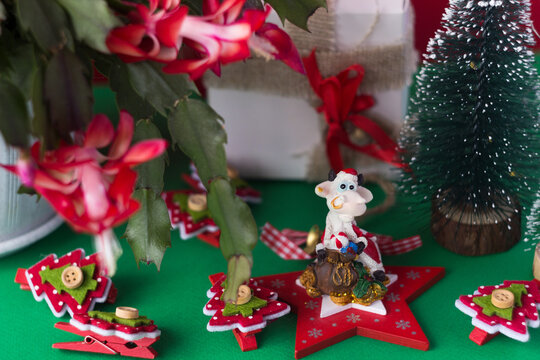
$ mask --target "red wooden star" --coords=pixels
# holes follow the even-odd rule
[[[398,275],[398,280],[388,287],[388,292],[383,300],[388,315],[379,315],[356,309],[349,309],[328,317],[320,318],[320,314],[322,298],[311,298],[301,286],[295,282],[302,272],[295,272],[259,277],[254,279],[258,284],[277,291],[281,299],[291,305],[292,309],[298,314],[295,350],[295,358],[299,359],[353,336],[358,335],[380,340],[421,350],[428,350],[429,342],[416,320],[410,309],[408,304],[438,281],[444,276],[444,267],[426,267],[386,266],[387,273]]]

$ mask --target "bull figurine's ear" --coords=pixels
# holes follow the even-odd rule
[[[358,185],[360,186],[364,184],[364,178],[363,174],[359,173],[358,176]]]
[[[332,187],[332,182],[330,181],[324,181],[316,186],[315,188],[315,192],[318,196],[322,197],[326,197],[330,192]]]
[[[333,181],[336,177],[337,176],[335,171],[332,169],[331,169],[328,174],[328,179],[329,181]]]

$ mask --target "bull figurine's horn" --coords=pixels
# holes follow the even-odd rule
[[[331,169],[328,174],[328,179],[329,181],[333,181],[336,177],[337,176],[335,171],[332,169]]]
[[[364,178],[363,174],[359,173],[358,176],[358,185],[360,186],[364,184]]]

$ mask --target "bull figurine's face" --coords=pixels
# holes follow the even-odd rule
[[[329,180],[316,185],[315,192],[318,196],[326,198],[329,210],[339,214],[357,217],[365,213],[366,209],[366,204],[374,198],[370,191],[359,184],[358,180],[362,175],[358,176],[355,170],[351,169],[347,169],[339,172],[336,177],[335,173],[331,172],[329,176]]]

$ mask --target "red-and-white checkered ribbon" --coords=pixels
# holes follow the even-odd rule
[[[302,244],[298,240],[298,235],[295,240],[294,234],[289,229],[289,235],[293,235],[292,237],[294,240],[286,236],[275,228],[269,223],[266,223],[263,228],[261,235],[261,241],[267,245],[271,249],[282,258],[286,260],[301,260],[310,259],[313,257],[305,252],[298,246]],[[304,239],[304,243],[307,236],[305,232]],[[287,233],[287,228],[283,232]],[[295,233],[301,233],[292,231]]]
[[[315,258],[305,252],[299,247],[306,242],[308,233],[289,229],[284,229],[280,232],[269,223],[266,223],[262,229],[261,240],[264,243],[278,255],[285,260],[302,260]],[[387,235],[374,234],[370,234],[362,230],[364,232],[375,237],[382,255],[397,255],[409,252],[421,246],[422,241],[419,235],[395,241],[392,237]]]

